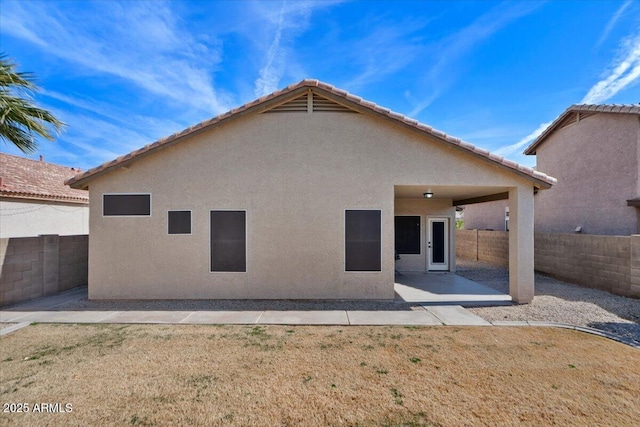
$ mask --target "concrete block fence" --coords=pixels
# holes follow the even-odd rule
[[[508,237],[508,232],[502,231],[468,230],[456,230],[456,256],[461,258],[488,262],[497,265],[508,267],[509,252]]]
[[[548,233],[535,232],[535,270],[557,278],[586,287],[601,289],[619,295],[640,298],[640,235],[624,236],[612,236]],[[475,230],[456,230],[456,256],[465,259],[484,261],[501,266],[508,266],[508,232]]]
[[[57,293],[78,286],[87,284],[88,266],[88,235],[63,236],[53,235],[42,235],[38,237],[14,238],[0,238],[0,306],[5,306],[32,299]]]

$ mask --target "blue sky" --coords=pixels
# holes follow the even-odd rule
[[[0,0],[0,49],[19,64],[19,70],[35,72],[42,90],[34,100],[69,125],[55,142],[41,141],[40,152],[47,161],[84,168],[92,167],[304,78],[317,78],[489,150],[532,167],[536,158],[520,154],[527,144],[567,107],[575,103],[614,103],[627,104],[640,103],[640,1],[464,1],[316,1],[149,1],[24,1]],[[3,143],[1,151],[19,155],[17,150]]]

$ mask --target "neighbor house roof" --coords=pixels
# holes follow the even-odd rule
[[[84,204],[89,204],[88,191],[73,189],[65,184],[65,180],[79,173],[80,169],[68,167],[31,159],[0,153],[0,197],[54,201]]]
[[[568,108],[545,129],[525,150],[523,154],[532,155],[536,154],[536,148],[546,140],[555,130],[580,120],[594,114],[601,113],[610,113],[631,114],[640,115],[640,104],[636,105],[593,104],[574,104]]]
[[[87,188],[90,180],[119,167],[123,167],[139,159],[155,152],[173,145],[191,136],[251,113],[263,112],[286,102],[309,90],[337,103],[359,112],[375,116],[437,139],[450,146],[463,151],[532,180],[537,187],[547,188],[556,183],[556,179],[545,174],[507,159],[442,132],[403,115],[395,112],[330,85],[316,80],[304,80],[297,83],[248,103],[211,119],[207,120],[141,148],[137,150],[75,176],[66,182],[74,188]]]

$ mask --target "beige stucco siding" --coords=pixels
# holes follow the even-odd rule
[[[626,200],[640,196],[638,162],[640,138],[640,126],[638,116],[630,114],[615,114],[599,113],[557,130],[537,148],[537,167],[557,178],[559,182],[549,191],[543,191],[536,195],[535,225],[536,231],[570,233],[581,225],[583,233],[594,234],[627,235],[638,233],[636,208],[627,206]]]
[[[272,113],[248,116],[199,135],[133,163],[130,168],[117,170],[90,182],[91,216],[89,283],[90,298],[273,298],[392,299],[394,267],[394,185],[488,185],[532,189],[531,182],[458,150],[362,114],[348,113]],[[209,211],[219,209],[247,210],[247,273],[209,273]],[[380,209],[382,214],[382,272],[344,272],[344,209]],[[102,195],[106,193],[138,193],[152,193],[152,216],[131,218],[102,216]],[[192,210],[192,235],[167,235],[167,209]],[[440,212],[451,212],[450,201],[445,202]]]
[[[0,199],[0,238],[31,237],[47,234],[70,235],[80,235],[89,233],[89,207],[86,205],[32,200]]]

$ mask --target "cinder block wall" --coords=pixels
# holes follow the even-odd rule
[[[47,235],[38,237],[16,238],[0,238],[0,306],[5,306],[52,294],[78,286],[87,284],[88,256],[88,235],[68,236]]]
[[[508,232],[504,231],[492,231],[478,230],[478,260],[483,261],[502,266],[508,267],[509,261],[509,243]]]
[[[77,235],[75,236],[61,236],[59,242],[59,256],[58,287],[59,291],[67,290],[77,286],[87,284],[88,270],[88,235]]]
[[[600,289],[619,295],[640,298],[640,235],[624,236],[612,236],[548,233],[535,232],[535,270],[566,281],[587,287]],[[485,261],[498,265],[508,266],[508,232],[473,230],[456,230],[456,243],[462,247],[456,247],[456,256],[466,259]],[[475,245],[477,252],[472,251]]]
[[[583,286],[605,290],[620,295],[640,297],[640,292],[632,292],[630,277],[631,252],[630,251],[631,237],[621,236],[586,235],[551,233],[535,233],[535,266],[536,270],[573,283],[579,284]]]
[[[455,250],[456,256],[460,258],[465,259],[477,260],[478,254],[478,230],[456,230],[455,234],[456,246]]]

